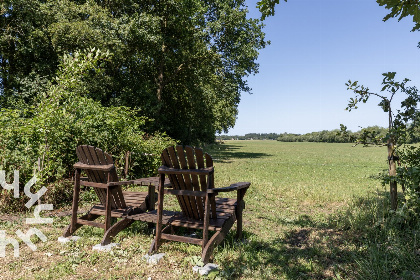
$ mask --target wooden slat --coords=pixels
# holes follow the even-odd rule
[[[157,223],[157,210],[154,210],[143,213],[135,214],[128,214],[127,218],[140,221],[148,222]],[[178,214],[177,212],[164,210],[162,213],[162,222],[163,224],[167,224],[170,219],[175,215]]]
[[[166,149],[162,151],[161,158],[163,165],[173,168],[173,166],[169,157],[168,150]],[[179,189],[178,184],[178,182],[176,176],[168,176],[169,179],[171,184],[174,189]]]
[[[165,166],[161,166],[158,170],[159,175],[160,174],[173,175],[179,176],[180,175],[202,175],[207,176],[214,172],[214,168],[210,167],[211,168],[195,169],[181,169],[169,168]]]
[[[86,169],[87,170],[106,171],[109,171],[114,168],[114,166],[113,164],[101,165],[95,165],[87,164],[79,162],[73,165],[74,168]]]
[[[196,169],[197,167],[195,161],[194,153],[194,149],[190,146],[186,146],[185,150],[186,152],[188,164],[188,168],[191,169]],[[197,206],[199,215],[199,219],[204,219],[204,210],[203,206],[204,202],[204,199],[200,197],[199,196],[196,200],[198,205]],[[201,189],[199,183],[198,176],[194,174],[191,175],[191,180],[192,186],[195,191],[201,191]]]
[[[95,158],[97,158],[95,150],[96,149],[92,146],[82,146],[83,151],[85,156],[86,157],[88,162],[87,164],[100,165],[99,161]],[[107,178],[104,174],[104,172],[94,171],[91,172],[94,174],[95,182],[101,183],[105,183],[107,182]]]
[[[213,165],[213,161],[211,156],[207,153],[205,153],[206,165],[206,167],[212,167]]]
[[[157,187],[159,184],[159,178],[158,176],[156,177],[142,178],[134,180],[133,179],[133,184],[144,186],[148,186],[151,185]],[[171,187],[171,184],[169,178],[165,178],[165,183],[164,181],[165,188],[170,187]]]
[[[192,214],[195,219],[199,219],[200,217],[198,210],[198,202],[194,196],[192,196],[193,194],[192,195],[187,197],[187,201],[189,201],[189,206],[191,210]],[[184,150],[182,146],[177,146],[177,151],[180,165],[181,169],[188,169],[187,161],[186,160]],[[189,191],[193,191],[190,174],[184,174],[183,176],[184,186],[185,184],[185,189]],[[195,192],[197,196],[199,196],[200,195],[196,192]]]
[[[172,168],[174,167],[170,158],[168,148],[163,150],[161,156],[162,164],[165,166]],[[173,189],[180,189],[179,187],[178,178],[174,175],[168,175],[171,185]],[[177,199],[180,206],[182,207],[183,203],[180,198],[180,197],[177,196]]]
[[[113,189],[111,189],[110,204],[111,209],[118,208],[124,208],[126,207],[122,193],[121,187],[117,187]],[[90,146],[89,147],[90,154],[93,164],[100,165],[107,165],[109,157],[101,149]],[[118,178],[115,167],[108,172],[102,172],[98,171],[101,180],[105,182],[114,181],[118,181]]]
[[[199,191],[185,190],[177,190],[169,189],[164,191],[165,194],[179,195],[191,197],[197,196],[198,197],[205,197],[207,194],[204,192]],[[199,217],[193,217],[197,219]]]
[[[85,146],[78,146],[76,149],[76,151],[78,158],[80,162],[85,164],[89,164],[89,162],[86,156],[83,147]],[[85,171],[87,175],[89,180],[92,181],[98,181],[95,179],[93,179],[95,175],[92,171],[88,170]]]
[[[184,158],[183,147],[179,145],[174,149],[169,149],[170,155],[175,169],[181,169],[180,162],[182,158],[183,156]],[[183,196],[183,195],[178,197],[184,202],[185,210],[185,214],[191,217],[193,217],[192,203],[190,197],[188,196]],[[187,186],[186,186],[183,174],[177,174],[178,181],[180,190],[187,190]],[[176,148],[176,151],[178,154],[174,153]],[[177,152],[181,152],[181,154],[180,154]]]
[[[195,148],[196,161],[198,169],[206,167],[204,165],[204,161],[203,152],[201,149],[197,148]],[[199,178],[202,192],[207,190],[207,185],[206,176],[204,175],[200,175]]]
[[[92,146],[88,146],[84,145],[85,146],[81,146],[81,150],[84,157],[86,161],[85,163],[88,164],[95,164],[95,162],[92,157],[90,150],[94,149],[93,148]],[[99,183],[106,183],[106,180],[103,180],[103,174],[101,177],[101,172],[94,171],[90,171],[89,181]],[[106,190],[95,188],[95,192],[96,192],[101,203],[104,205],[106,204]]]
[[[202,245],[202,240],[200,239],[188,237],[182,236],[173,235],[162,233],[161,238],[164,239],[168,240],[181,242],[194,244],[197,245]]]
[[[80,185],[84,186],[88,186],[90,187],[104,189],[108,188],[107,184],[102,183],[98,183],[89,181],[80,181]]]
[[[92,226],[97,227],[104,229],[105,229],[105,225],[103,224],[91,221],[89,221],[81,219],[77,219],[77,223],[79,224]]]
[[[170,167],[177,169],[179,169],[179,165],[175,150],[173,146],[167,148],[168,154],[170,161],[171,166]],[[192,216],[188,208],[187,204],[183,196],[177,196],[177,198],[180,204],[181,209],[184,214],[185,215]],[[177,183],[174,189],[183,189],[183,180],[182,175],[170,175]]]
[[[212,217],[215,218],[217,214],[215,206],[215,196],[210,196],[211,200],[210,203],[212,211]],[[207,153],[205,153],[206,165],[206,167],[213,167],[213,161],[211,156]],[[208,189],[213,189],[214,187],[214,173],[213,173],[209,176],[208,180],[210,180],[210,182],[208,182]]]

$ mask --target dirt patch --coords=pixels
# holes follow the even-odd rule
[[[308,244],[309,237],[311,232],[312,232],[312,229],[299,229],[301,230],[296,230],[289,233],[285,239],[285,243],[291,246],[300,248],[301,247]]]

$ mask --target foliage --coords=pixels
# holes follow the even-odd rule
[[[381,6],[385,6],[386,9],[390,10],[390,13],[385,16],[383,20],[385,21],[389,19],[398,17],[399,22],[403,18],[409,16],[413,16],[414,27],[413,27],[412,31],[419,30],[420,28],[420,1],[416,0],[377,0],[377,3]]]
[[[226,131],[235,124],[240,94],[251,90],[247,85],[246,77],[258,72],[257,56],[259,50],[265,47],[266,43],[262,30],[263,26],[258,20],[247,18],[246,1],[223,0],[209,1],[187,0],[178,1],[168,0],[155,2],[134,0],[126,1],[72,0],[57,1],[49,0],[8,0],[0,2],[0,108],[18,108],[35,104],[38,93],[54,75],[64,55],[73,53],[77,50],[94,47],[114,54],[104,62],[101,80],[86,76],[86,95],[106,106],[118,105],[141,109],[142,115],[155,120],[146,127],[149,133],[165,130],[169,135],[186,143],[201,141],[213,142],[216,131]]]
[[[257,3],[257,7],[260,11],[262,13],[262,17],[261,17],[264,21],[264,19],[269,16],[273,16],[275,13],[275,9],[274,9],[276,4],[279,4],[280,0],[262,0],[258,2]],[[287,0],[283,0],[286,2],[287,2]]]
[[[401,82],[395,81],[396,72],[383,73],[383,79],[381,92],[386,93],[377,93],[369,91],[369,88],[362,85],[359,85],[357,81],[346,83],[348,89],[354,91],[355,97],[350,99],[346,110],[350,111],[357,108],[360,102],[366,103],[370,97],[374,96],[380,99],[378,105],[382,110],[388,114],[389,125],[387,134],[385,138],[387,140],[388,152],[389,174],[382,177],[384,183],[389,183],[391,187],[391,204],[392,210],[396,210],[397,206],[396,187],[398,182],[404,186],[403,190],[407,193],[408,200],[405,200],[404,209],[409,209],[416,212],[418,207],[413,205],[413,199],[410,198],[417,192],[418,186],[415,185],[416,179],[412,176],[417,176],[416,167],[417,162],[412,160],[414,157],[398,157],[399,152],[398,147],[413,139],[416,131],[415,129],[420,116],[417,105],[420,101],[420,96],[416,87],[408,86],[409,79],[405,79]],[[358,141],[365,145],[382,143],[374,133],[367,132],[362,134]],[[392,102],[396,94],[401,94],[405,96],[397,110]],[[396,168],[396,162],[403,164],[404,168]],[[342,124],[342,130],[345,131],[345,127]],[[409,148],[406,152],[413,150]],[[414,200],[419,202],[417,197]]]
[[[399,22],[403,18],[409,16],[413,16],[413,21],[415,25],[411,31],[420,30],[420,0],[375,0],[381,6],[385,6],[385,8],[390,10],[389,14],[386,15],[383,20],[385,21],[391,18],[398,18]],[[269,16],[273,16],[275,13],[275,5],[279,4],[280,0],[261,0],[256,4],[262,15],[262,20]],[[283,0],[286,2],[288,0]]]
[[[128,177],[148,176],[155,174],[159,163],[158,155],[162,149],[175,142],[163,134],[147,135],[142,131],[148,119],[144,117],[138,117],[138,113],[127,107],[104,107],[98,102],[86,97],[87,91],[85,78],[92,75],[99,80],[103,71],[101,66],[111,56],[96,49],[92,49],[65,56],[56,77],[55,82],[50,84],[49,90],[40,94],[36,105],[23,109],[1,109],[0,114],[0,170],[5,170],[11,182],[13,170],[20,170],[20,183],[24,185],[35,173],[39,182],[38,187],[43,185],[49,188],[48,195],[52,198],[60,198],[53,203],[63,203],[71,198],[71,189],[66,183],[59,184],[64,179],[71,178],[73,171],[72,166],[77,160],[75,149],[79,144],[87,144],[97,146],[113,155],[120,172],[124,162],[125,156],[128,151],[132,152],[132,164]],[[65,197],[57,196],[62,191]]]

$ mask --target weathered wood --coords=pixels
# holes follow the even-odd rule
[[[162,239],[181,242],[194,244],[198,245],[202,245],[203,241],[203,240],[195,238],[189,237],[181,236],[166,234],[162,233],[161,236]]]
[[[168,190],[164,190],[165,194],[171,194],[176,195],[191,196],[204,197],[206,196],[206,192],[199,191],[185,190],[174,190],[170,189]],[[200,217],[195,217],[198,218]],[[190,204],[192,204],[191,202]],[[194,201],[195,203],[195,200]]]
[[[162,173],[170,175],[200,175],[204,176],[208,175],[214,171],[214,169],[213,167],[209,167],[200,169],[187,169],[189,170],[182,169],[170,168],[163,166],[161,166],[158,170],[159,173]],[[183,181],[186,179],[182,178],[182,182]],[[203,178],[206,179],[206,177]]]
[[[222,229],[214,234],[211,239],[207,242],[206,246],[203,248],[202,253],[202,262],[204,263],[208,263],[211,255],[213,251],[214,247],[221,243],[221,242],[225,237],[233,225],[235,221],[235,216],[231,216],[231,217],[226,223]]]
[[[92,165],[86,164],[79,162],[73,165],[74,168],[82,169],[99,171],[108,172],[115,168],[116,167],[112,164],[104,165]]]
[[[237,234],[240,238],[242,231],[242,213],[245,206],[243,199],[246,191],[251,184],[246,182],[237,183],[225,188],[214,189],[214,174],[213,161],[210,155],[206,154],[200,149],[189,147],[175,146],[177,147],[169,147],[163,151],[161,157],[163,165],[158,169],[161,176],[161,183],[166,175],[174,188],[165,190],[164,186],[160,184],[159,191],[158,210],[127,216],[132,219],[139,219],[157,223],[156,230],[156,235],[151,245],[149,253],[158,249],[162,239],[202,245],[202,258],[204,263],[208,262],[214,247],[222,241],[233,225],[238,220],[238,229]],[[183,227],[191,229],[203,229],[203,235],[202,239],[174,235],[173,227]],[[164,210],[164,194],[176,195],[182,211],[180,213]],[[237,198],[222,198],[216,197],[217,193],[237,191]],[[209,231],[217,232],[211,236]],[[166,223],[167,227],[163,228]]]
[[[79,228],[84,225],[94,226],[105,229],[105,233],[102,242],[103,245],[109,243],[112,237],[116,235],[120,231],[131,224],[134,220],[125,218],[130,214],[135,215],[147,211],[148,208],[154,208],[154,199],[155,193],[154,188],[157,184],[156,178],[145,178],[129,181],[119,181],[113,161],[111,156],[100,149],[90,146],[85,145],[77,147],[76,152],[80,161],[74,165],[76,170],[73,200],[72,219],[70,224],[64,233],[66,237],[70,236]],[[87,215],[77,218],[77,213],[80,194],[80,185],[85,186],[92,187],[99,198],[100,204],[92,207]],[[123,192],[121,186],[124,185],[140,183],[142,186],[147,180],[149,187],[149,192]],[[87,173],[87,180],[82,181],[80,175],[82,169]],[[105,217],[105,223],[94,222],[92,221],[101,216]],[[123,218],[112,226],[111,225],[111,219]]]
[[[198,219],[200,218],[199,213],[197,207],[197,202],[195,196],[191,195],[190,195],[185,198],[188,202],[188,206],[190,210],[191,208],[191,215],[195,217],[194,218]],[[188,167],[186,159],[184,150],[182,146],[177,146],[176,148],[179,160],[180,166],[181,169],[185,169],[188,170]],[[184,174],[183,175],[183,179],[185,190],[189,191],[193,191],[193,186],[192,188],[190,173],[186,173]],[[195,195],[199,197],[199,194]]]
[[[159,184],[158,195],[158,203],[157,216],[158,216],[156,228],[155,246],[155,250],[158,250],[159,245],[162,232],[162,223],[163,209],[164,189],[164,183],[163,185],[164,180],[162,177],[165,175],[161,174],[160,185]]]
[[[187,146],[186,145],[185,150],[187,156],[188,168],[189,170],[193,170],[197,168],[196,166],[194,154],[194,150],[191,146]],[[205,198],[198,197],[196,198],[198,211],[199,213],[199,217],[200,219],[204,219],[204,210],[203,206],[204,204]],[[197,174],[191,174],[191,182],[192,186],[195,191],[201,191],[201,189],[199,183]]]
[[[232,184],[231,186],[227,187],[219,188],[215,188],[207,190],[207,193],[217,193],[215,194],[222,192],[228,192],[245,188],[248,188],[250,185],[250,183],[244,182],[239,182],[241,183]]]
[[[83,219],[77,219],[77,223],[83,225],[87,225],[96,227],[105,229],[106,225],[102,223],[99,223]]]
[[[105,233],[103,238],[101,242],[101,245],[104,246],[110,244],[113,237],[114,237],[122,230],[126,228],[134,222],[134,220],[123,218],[123,219],[119,221],[110,227]]]

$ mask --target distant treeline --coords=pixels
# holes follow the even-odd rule
[[[275,140],[283,142],[315,142],[338,143],[352,143],[361,138],[362,135],[368,133],[371,137],[373,136],[379,139],[384,139],[387,133],[387,129],[379,126],[373,126],[364,128],[356,132],[347,131],[346,133],[342,133],[339,129],[329,131],[327,130],[303,134],[283,133],[279,134],[273,133],[249,133],[242,136],[233,136],[223,135],[217,136],[217,140]],[[416,143],[420,142],[420,130],[417,134],[409,137],[411,143]],[[383,140],[384,144],[385,140]]]

